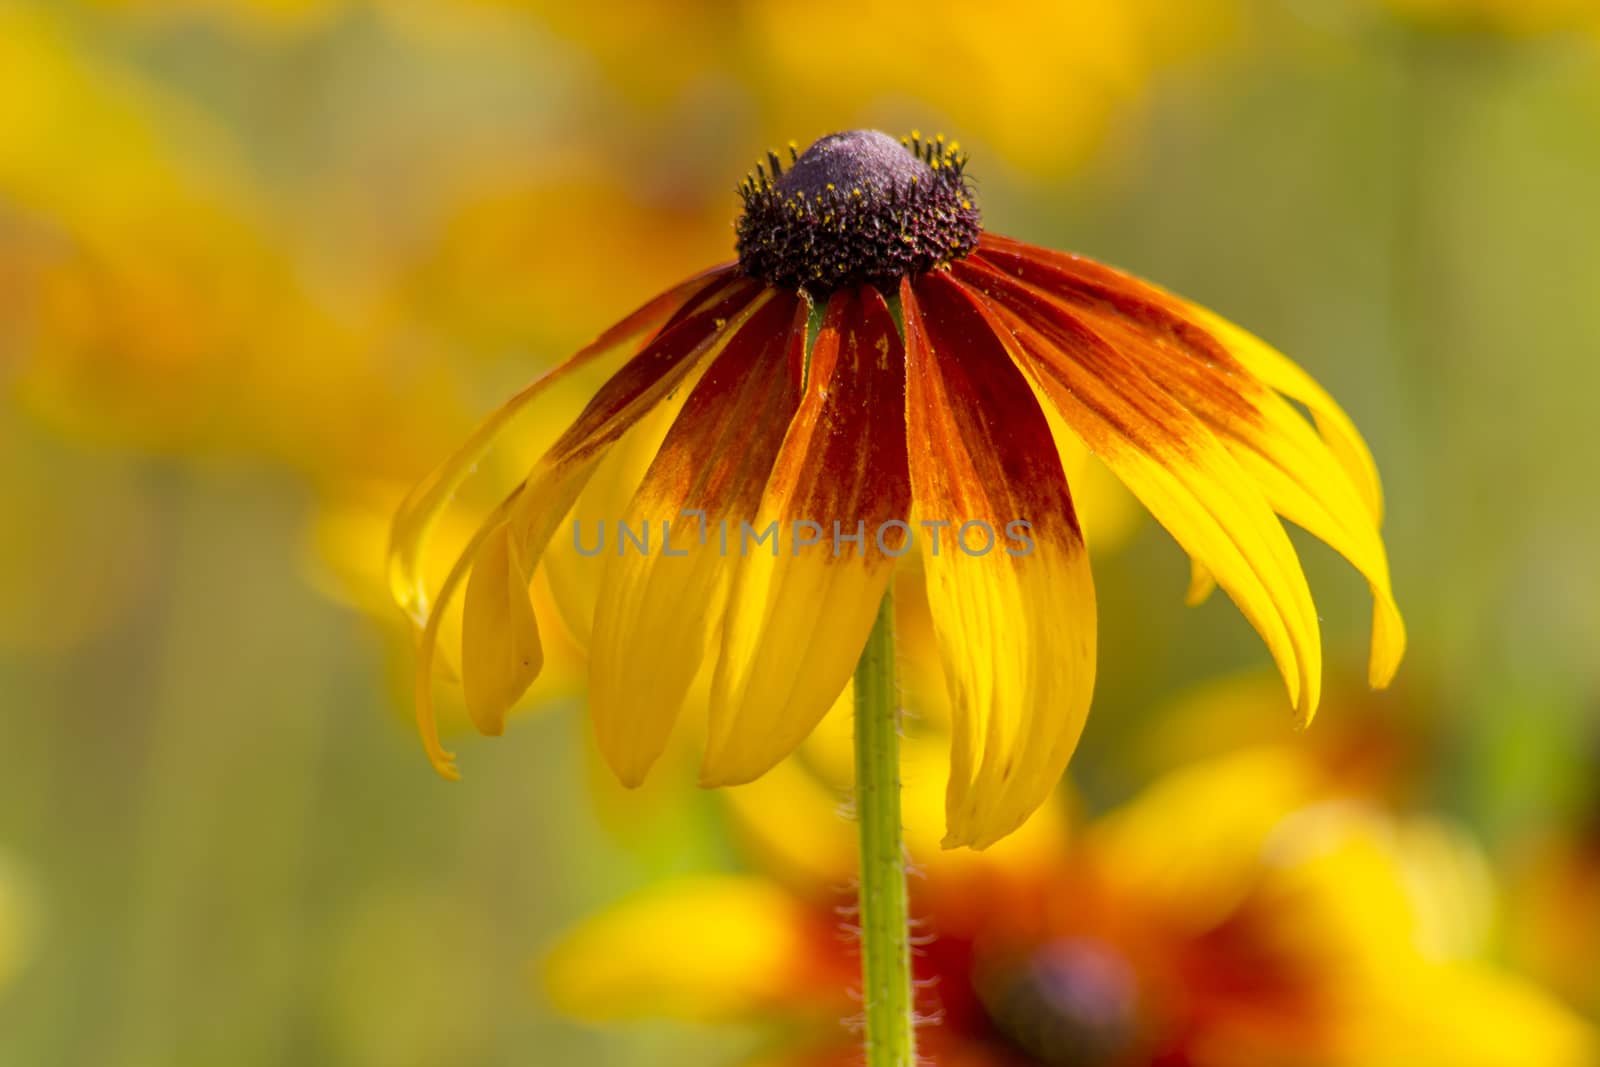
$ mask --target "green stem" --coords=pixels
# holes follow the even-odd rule
[[[906,871],[901,832],[899,761],[899,710],[895,672],[892,592],[887,590],[855,673],[855,739],[856,803],[860,844],[860,879],[859,906],[868,1067],[912,1067],[915,1061]]]

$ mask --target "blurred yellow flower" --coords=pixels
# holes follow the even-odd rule
[[[969,137],[1014,166],[1045,175],[1078,163],[1164,66],[1216,47],[1232,35],[1236,0],[1214,0],[1178,5],[1150,0],[1111,3],[1008,0],[976,14],[970,4],[947,0],[918,3],[915,18],[908,18],[904,5],[875,0],[803,0],[688,5],[658,0],[630,0],[597,8],[545,2],[531,7],[555,32],[581,45],[634,104],[664,112],[709,86],[731,84],[757,107],[758,135],[773,137],[780,131],[817,135],[850,123],[937,121],[964,130]]]
[[[1474,959],[1486,911],[1482,860],[1458,832],[1426,819],[1395,820],[1364,804],[1343,800],[1317,767],[1292,748],[1259,748],[1173,773],[1121,808],[1067,836],[1060,825],[1037,825],[986,853],[943,854],[912,883],[914,915],[924,936],[915,961],[924,1019],[918,1046],[931,1062],[969,1067],[1024,1067],[1068,1062],[1086,1067],[1489,1067],[1587,1067],[1598,1049],[1593,1030],[1533,985]],[[792,790],[785,804],[766,780],[760,802],[738,806],[759,840],[844,840],[842,868],[783,866],[779,881],[727,874],[649,888],[578,925],[544,959],[542,981],[557,1007],[588,1020],[656,1015],[810,1021],[809,1038],[785,1040],[785,1052],[760,1062],[804,1067],[843,1064],[859,1053],[838,1021],[852,1009],[836,983],[854,964],[854,945],[828,922],[845,898],[851,827],[818,795]],[[914,745],[905,814],[913,843],[938,837],[937,753]]]
[[[587,143],[523,144],[504,132],[520,119],[429,120],[442,128],[426,159],[410,164],[392,211],[373,203],[372,189],[433,125],[395,133],[390,112],[350,109],[329,165],[289,181],[266,173],[251,144],[262,132],[193,94],[193,89],[99,34],[109,11],[41,5],[0,8],[0,367],[20,406],[73,436],[185,453],[242,452],[287,462],[335,492],[344,481],[417,475],[467,425],[467,388],[486,363],[567,346],[618,292],[645,292],[727,241],[696,207],[654,199],[616,179],[615,162]],[[285,16],[337,5],[196,4],[128,4],[124,10]],[[448,82],[472,62],[455,51],[408,39],[406,60]],[[618,219],[606,241],[576,240],[576,221],[596,214]],[[257,59],[248,44],[222,39],[240,62]]]
[[[289,255],[269,238],[268,212],[225,135],[192,106],[86,47],[60,12],[7,8],[0,17],[0,221],[11,238],[0,244],[0,268],[20,288],[21,298],[0,301],[0,330],[16,340],[16,390],[26,406],[85,437],[135,440],[156,447],[231,447],[243,442],[312,467],[353,427],[366,427],[358,406],[383,394],[354,387],[378,380],[366,370],[371,347],[312,298]]]
[[[1255,672],[1199,684],[1166,707],[1138,743],[1133,773],[1142,776],[1195,759],[1213,759],[1241,747],[1294,744],[1325,790],[1388,809],[1414,810],[1440,787],[1440,753],[1450,745],[1448,731],[1458,706],[1440,687],[1414,671],[1394,690],[1375,694],[1355,676],[1334,675],[1325,694],[1327,713],[1315,731],[1299,734],[1280,716],[1277,680],[1269,675]],[[1579,780],[1569,807],[1540,809],[1537,821],[1495,847],[1495,879],[1503,882],[1503,901],[1488,900],[1483,857],[1441,845],[1439,837],[1415,836],[1407,843],[1410,854],[1432,853],[1434,864],[1465,858],[1480,874],[1453,880],[1454,893],[1437,893],[1418,915],[1421,926],[1487,927],[1490,911],[1495,913],[1494,943],[1519,969],[1591,1014],[1600,1009],[1600,975],[1592,964],[1600,953],[1600,808],[1594,788]],[[1462,920],[1463,915],[1480,915],[1476,923]],[[1467,890],[1473,880],[1484,884],[1476,891]]]

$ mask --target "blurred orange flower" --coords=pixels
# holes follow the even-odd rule
[[[384,348],[315,295],[292,251],[273,236],[276,220],[227,135],[187,101],[86,45],[63,11],[7,9],[0,17],[0,224],[12,238],[0,244],[0,266],[20,296],[0,301],[0,335],[10,337],[13,385],[23,405],[82,436],[170,448],[228,450],[242,446],[313,469],[353,462],[374,469],[406,470],[410,442],[397,417],[406,408],[384,374]]]
[[[914,913],[924,936],[915,962],[925,1023],[918,1042],[932,1064],[1007,1067],[1069,1063],[1092,1067],[1368,1067],[1383,1063],[1422,1067],[1580,1067],[1594,1061],[1595,1033],[1537,988],[1474,959],[1487,909],[1481,859],[1456,830],[1426,819],[1397,821],[1360,802],[1339,799],[1338,786],[1292,748],[1260,748],[1170,774],[1129,804],[1069,835],[1059,820],[1040,820],[985,854],[920,852],[938,832],[936,754],[923,749],[908,771],[907,820],[914,855],[934,857],[912,885]],[[839,930],[835,912],[846,900],[850,827],[814,792],[777,777],[735,792],[739,820],[763,855],[801,856],[775,879],[718,875],[649,889],[581,923],[556,946],[543,964],[543,982],[558,1008],[592,1021],[663,1014],[702,1019],[768,1018],[799,1027],[765,1063],[810,1067],[847,1063],[860,1052],[836,1021],[853,1010],[837,983],[854,968],[855,947]],[[812,842],[796,854],[783,842]]]
[[[23,408],[78,437],[188,454],[236,452],[290,463],[337,497],[346,481],[415,476],[467,426],[472,380],[516,360],[522,374],[542,351],[567,349],[617,293],[643,293],[729,241],[697,203],[656,196],[617,180],[615,160],[583,137],[554,142],[513,134],[528,123],[516,114],[425,115],[396,131],[391,112],[357,108],[363,85],[345,89],[338,151],[306,174],[270,175],[251,145],[263,132],[127,48],[119,16],[150,17],[149,38],[163,41],[169,16],[302,21],[335,10],[337,3],[211,4],[198,2],[7,6],[0,17],[0,380]],[[494,27],[462,19],[477,34],[462,45],[404,36],[391,44],[406,62],[451,84],[472,85]],[[224,34],[217,62],[260,63],[265,45]],[[607,242],[575,239],[575,219],[598,214],[623,219]],[[538,56],[499,57],[498,78],[524,76]],[[288,136],[313,141],[319,130],[303,123]],[[393,180],[395,156],[408,157],[403,181]]]

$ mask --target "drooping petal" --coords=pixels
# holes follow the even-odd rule
[[[620,356],[628,351],[628,341],[651,336],[703,296],[724,286],[734,268],[730,265],[705,272],[659,295],[609,329],[562,364],[540,377],[489,416],[455,454],[424,478],[410,492],[395,514],[390,540],[389,583],[395,601],[420,626],[425,624],[429,613],[429,596],[423,576],[423,559],[437,520],[453,495],[498,438],[557,383],[581,367],[609,356]]]
[[[706,370],[673,425],[626,511],[601,519],[612,525],[615,543],[603,558],[586,561],[603,570],[591,650],[590,703],[601,753],[625,785],[637,786],[664,748],[681,705],[719,627],[735,561],[721,547],[720,524],[752,520],[801,393],[797,370],[806,339],[807,306],[795,295],[783,295],[765,305]],[[643,545],[623,537],[642,537]]]
[[[1382,688],[1392,680],[1407,647],[1404,623],[1390,588],[1386,554],[1378,533],[1383,509],[1380,483],[1373,458],[1351,420],[1313,379],[1276,350],[1206,309],[1189,304],[1190,313],[1225,344],[1246,371],[1272,389],[1306,406],[1312,415],[1318,434],[1306,434],[1303,420],[1283,401],[1264,403],[1275,429],[1299,437],[1302,460],[1296,470],[1284,466],[1282,452],[1272,457],[1292,485],[1272,479],[1281,489],[1272,503],[1276,510],[1334,548],[1361,571],[1372,589],[1374,604],[1368,682]],[[1356,494],[1367,515],[1365,522],[1355,509],[1332,498],[1346,493],[1345,485]],[[1321,454],[1324,449],[1345,476],[1338,479]]]
[[[1318,703],[1321,669],[1320,628],[1303,571],[1284,530],[1257,487],[1225,447],[1199,419],[1073,312],[1016,278],[970,260],[958,266],[957,275],[985,296],[1020,364],[1091,449],[1113,470],[1180,544],[1212,574],[1266,641],[1302,720],[1308,720]]]
[[[903,349],[887,304],[874,288],[833,293],[812,350],[804,397],[784,439],[753,526],[754,536],[771,530],[778,539],[763,545],[742,539],[728,550],[739,557],[712,688],[708,742],[700,777],[705,785],[736,784],[754,779],[792,750],[820,720],[851,676],[889,580],[895,553],[904,550],[902,530],[884,524],[907,519],[909,500],[903,419],[905,384]]]
[[[508,709],[538,674],[537,627],[523,611],[529,581],[555,528],[610,445],[710,355],[727,343],[771,295],[752,282],[739,278],[690,307],[607,382],[540,461],[526,480],[486,519],[446,578],[419,637],[417,718],[432,763],[443,776],[456,778],[452,756],[439,747],[432,704],[432,662],[440,622],[455,592],[481,558],[485,563],[483,579],[469,583],[463,610],[463,635],[508,634],[515,638],[494,641],[478,650],[464,648],[462,674],[469,715],[481,733],[499,734]]]
[[[920,524],[948,522],[938,546],[932,535],[920,539],[929,600],[952,707],[953,733],[945,846],[985,847],[1015,829],[1052,792],[1075,747],[1090,704],[1095,670],[1096,607],[1087,554],[1048,423],[1031,389],[971,297],[949,277],[936,273],[901,288],[907,357],[907,427],[914,512]]]
[[[1129,359],[1205,424],[1254,480],[1273,510],[1329,544],[1364,575],[1375,598],[1370,676],[1373,685],[1389,683],[1405,648],[1405,629],[1391,590],[1386,552],[1378,531],[1376,478],[1363,445],[1353,466],[1341,434],[1355,431],[1335,406],[1321,417],[1336,433],[1320,435],[1270,385],[1281,380],[1325,406],[1333,404],[1309,379],[1283,357],[1247,335],[1208,312],[1200,322],[1196,308],[1149,284],[1083,258],[998,240],[981,258],[1047,293]],[[1273,381],[1264,381],[1225,338],[1255,353],[1252,363],[1269,368]]]
[[[602,460],[576,502],[562,529],[550,542],[542,561],[559,614],[573,638],[585,651],[591,646],[595,612],[604,569],[596,552],[614,550],[615,521],[625,515],[654,458],[687,399],[687,391],[681,389],[668,396],[617,441]]]
[[[1216,581],[1204,564],[1191,557],[1191,579],[1185,595],[1185,604],[1190,607],[1196,607],[1208,600],[1216,585]]]
[[[476,727],[483,733],[500,733],[498,717],[482,718],[485,709],[510,708],[526,688],[523,677],[531,681],[543,666],[543,651],[530,595],[531,571],[523,554],[513,542],[509,525],[502,523],[496,526],[478,551],[467,586],[462,638],[462,681],[465,706]],[[486,602],[504,598],[489,609]],[[513,665],[511,670],[500,669],[503,664]]]
[[[724,347],[753,314],[777,294],[753,279],[738,277],[707,296],[687,310],[605,384],[552,446],[542,462],[546,465],[574,464],[601,452],[678,386],[708,351]]]
[[[1221,341],[1249,371],[1270,387],[1304,405],[1311,413],[1317,428],[1360,492],[1375,522],[1383,518],[1383,497],[1376,464],[1365,442],[1347,414],[1307,373],[1285,356],[1253,335],[1204,307],[1178,299],[1198,323]]]

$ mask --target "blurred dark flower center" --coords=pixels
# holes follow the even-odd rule
[[[942,137],[924,142],[918,133],[900,142],[879,131],[859,130],[825,136],[800,153],[791,147],[789,168],[772,152],[739,189],[745,206],[736,225],[740,262],[745,272],[782,288],[803,289],[817,299],[839,289],[873,283],[892,296],[900,278],[922,274],[968,254],[977,244],[980,222],[964,172],[966,160],[955,143],[946,144]]]
[[[1136,976],[1126,960],[1109,946],[1095,940],[1074,938],[1050,942],[1027,954],[984,969],[977,981],[978,994],[994,1026],[1019,1050],[1040,1063],[1058,1067],[1104,1067],[1122,1062],[1139,1037],[1139,1000]]]

